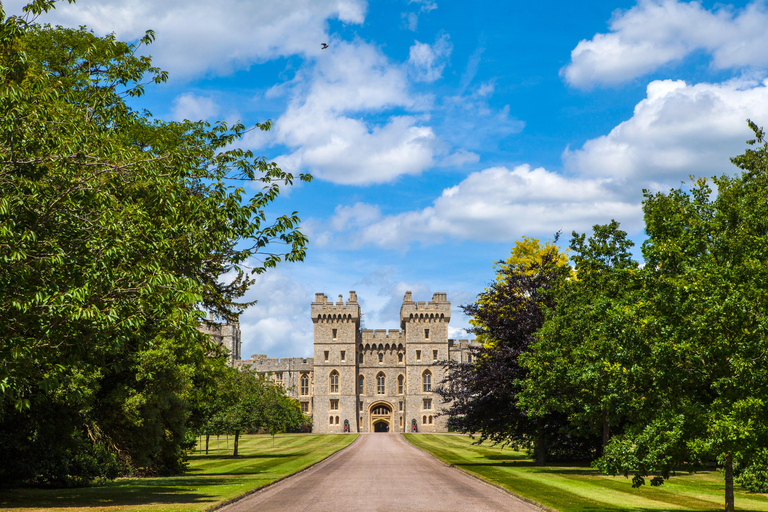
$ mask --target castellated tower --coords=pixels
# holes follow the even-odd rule
[[[351,291],[346,305],[340,294],[336,303],[329,301],[327,296],[321,293],[317,293],[311,305],[311,317],[314,324],[314,389],[313,412],[313,432],[344,433],[345,420],[350,432],[358,432],[357,411],[357,399],[355,385],[357,370],[356,348],[360,335],[360,309],[355,291]]]
[[[447,432],[447,417],[436,415],[442,408],[442,402],[434,390],[444,377],[443,366],[434,364],[451,358],[449,351],[448,328],[451,312],[451,306],[446,293],[434,293],[431,302],[413,302],[410,290],[405,295],[400,314],[401,326],[404,336],[406,351],[406,376],[407,388],[405,400],[406,431],[410,431],[415,423],[420,432]]]

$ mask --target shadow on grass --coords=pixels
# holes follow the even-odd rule
[[[31,506],[38,508],[83,508],[113,506],[135,506],[153,504],[189,504],[214,502],[221,498],[202,492],[180,492],[179,486],[188,487],[213,486],[231,484],[231,480],[224,478],[179,478],[169,482],[145,482],[139,485],[134,481],[124,483],[119,481],[104,486],[75,489],[15,489],[3,492],[0,496],[0,508],[4,509],[27,508]]]
[[[308,455],[308,453],[294,453],[290,454],[266,454],[244,455],[239,455],[235,456],[231,455],[218,455],[213,454],[209,455],[194,455],[189,457],[189,461],[223,460],[235,460],[262,459],[282,458],[293,457],[302,457]]]

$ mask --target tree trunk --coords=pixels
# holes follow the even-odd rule
[[[606,406],[603,410],[602,429],[602,454],[605,455],[606,448],[609,441],[610,435],[610,427],[608,419],[608,409]]]
[[[734,512],[735,510],[734,488],[733,473],[733,457],[732,453],[727,453],[725,459],[725,512]]]
[[[205,448],[205,454],[208,455],[209,451],[209,444],[210,434],[206,433]]]
[[[545,443],[544,422],[540,417],[537,422],[537,437],[535,447],[534,449],[536,457],[536,466],[543,466],[545,463],[545,456],[546,450]]]
[[[240,431],[236,429],[235,433],[234,444],[234,451],[233,455],[236,456],[238,455],[239,439]]]

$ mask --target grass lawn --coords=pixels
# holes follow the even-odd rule
[[[271,436],[247,435],[240,439],[239,456],[235,458],[225,452],[225,437],[219,439],[220,452],[216,454],[216,438],[211,439],[209,455],[193,455],[190,459],[190,469],[184,476],[159,478],[131,478],[119,479],[104,486],[78,489],[17,489],[0,491],[0,510],[12,510],[17,512],[46,511],[74,512],[79,510],[116,512],[121,511],[201,511],[310,466],[351,443],[358,435],[301,434],[276,436],[274,449]],[[229,437],[229,451],[231,455],[233,438]]]
[[[414,445],[427,451],[441,460],[503,487],[514,493],[563,512],[632,511],[724,511],[724,484],[722,474],[714,471],[691,474],[685,473],[673,477],[660,487],[653,488],[647,485],[635,490],[631,485],[631,480],[622,476],[610,477],[583,466],[558,466],[536,467],[525,453],[483,445],[479,446],[472,445],[473,440],[466,436],[431,434],[405,434],[405,438]],[[750,494],[737,485],[735,498],[737,510],[768,511],[768,494]]]

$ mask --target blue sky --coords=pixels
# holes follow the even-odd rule
[[[249,126],[272,118],[275,128],[270,133],[252,132],[241,144],[295,172],[310,172],[317,178],[282,195],[274,212],[298,211],[311,242],[306,262],[282,266],[259,277],[248,298],[260,301],[242,316],[243,355],[311,356],[312,328],[308,306],[317,291],[333,297],[356,289],[368,328],[399,328],[398,313],[404,292],[412,289],[416,300],[428,300],[434,291],[445,291],[453,304],[452,337],[465,337],[466,321],[457,306],[471,302],[493,277],[493,262],[506,257],[515,241],[526,235],[546,239],[561,229],[566,244],[570,234],[616,218],[639,244],[642,240],[641,189],[666,190],[693,175],[709,176],[735,171],[727,159],[744,151],[748,117],[763,126],[768,119],[768,7],[765,2],[714,3],[665,0],[598,2],[513,2],[421,0],[219,0],[80,0],[74,5],[61,5],[40,21],[71,26],[85,24],[99,34],[114,32],[121,40],[136,40],[146,29],[155,29],[157,40],[147,51],[172,76],[168,84],[152,88],[137,104],[160,118],[241,121]],[[4,1],[8,13],[19,13],[24,1]]]

